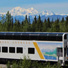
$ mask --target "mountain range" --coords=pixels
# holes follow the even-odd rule
[[[25,15],[27,15],[29,17],[30,16],[31,23],[36,15],[37,19],[39,15],[41,16],[41,20],[45,21],[43,20],[50,18],[50,20],[54,20],[59,19],[60,20],[64,17],[65,20],[66,16],[68,16],[68,13],[67,15],[65,14],[57,14],[52,11],[45,10],[45,11],[40,12],[33,8],[29,8],[27,9],[19,7],[16,7],[14,8],[9,11],[13,17],[13,19],[17,19],[17,20],[21,21],[25,19]],[[6,15],[6,13],[2,13],[1,11],[0,16],[0,21],[1,19],[2,14],[5,15]]]

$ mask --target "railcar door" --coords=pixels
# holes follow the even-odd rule
[[[62,57],[63,56],[63,52],[62,48],[57,48],[57,54],[58,58]]]
[[[67,62],[68,60],[68,47],[67,49]]]
[[[63,48],[59,47],[58,49],[57,47],[57,51],[58,61],[62,66],[63,64]]]
[[[58,62],[62,63],[63,59],[63,48],[59,47],[58,49],[57,47],[57,50]]]

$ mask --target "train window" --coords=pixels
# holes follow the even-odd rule
[[[28,54],[35,54],[35,48],[28,48]]]
[[[20,38],[20,40],[30,40],[30,36],[24,35],[23,34]]]
[[[1,46],[0,48],[0,53],[1,51]]]
[[[42,40],[49,41],[62,41],[62,36],[38,36],[38,40]],[[37,39],[36,38],[36,40],[37,40]]]
[[[38,36],[29,36],[29,40],[38,40]]]
[[[0,39],[5,39],[5,35],[0,35]]]
[[[4,38],[8,40],[12,39],[12,35],[5,35]]]
[[[15,47],[9,47],[9,52],[11,53],[15,53]]]
[[[15,40],[35,40],[48,41],[62,41],[62,35],[51,35],[47,34],[49,35],[45,34],[39,34],[41,33],[37,34],[23,33],[25,34],[19,33],[13,33],[15,34],[10,33],[6,34],[8,33],[3,34],[5,33],[1,34],[0,35],[0,39]],[[67,38],[67,34],[63,37],[66,39]]]
[[[61,57],[60,56],[62,57],[63,56],[63,52],[62,48],[57,48],[57,56]]]
[[[8,52],[8,47],[2,47],[2,52],[6,52],[4,53]]]
[[[19,47],[17,47],[17,53],[23,53],[23,48]]]
[[[64,48],[64,55],[66,58],[67,52],[67,48],[68,47]]]
[[[14,40],[20,40],[20,35],[13,35],[12,38]]]
[[[67,39],[67,34],[65,34],[64,37],[64,39]]]

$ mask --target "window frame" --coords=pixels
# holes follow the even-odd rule
[[[30,47],[28,48],[28,54],[35,54],[35,48],[33,48],[33,47],[31,48]],[[32,50],[33,49],[33,51]],[[30,49],[31,49],[31,50]],[[29,50],[30,50],[30,51]],[[30,52],[31,51],[31,52]]]
[[[2,49],[2,53],[8,53],[8,47],[3,46]],[[6,47],[6,51],[5,49]],[[3,50],[3,48],[4,48],[4,49]]]
[[[23,47],[17,47],[16,48],[16,53],[23,53]],[[22,51],[17,50],[20,48],[21,50]]]
[[[15,47],[9,47],[9,53],[15,53]],[[14,48],[14,51],[11,50]],[[10,48],[11,48],[11,49],[10,50]]]

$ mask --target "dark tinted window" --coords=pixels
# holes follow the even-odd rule
[[[35,48],[28,48],[28,54],[35,54]]]
[[[11,53],[15,53],[15,47],[9,47],[9,52]]]
[[[5,39],[5,35],[0,35],[0,39]]]
[[[48,41],[62,41],[62,36],[47,36],[41,35],[43,36],[39,35],[0,35],[0,39],[15,40],[35,40]],[[67,36],[66,34],[64,38],[65,38],[66,40]]]
[[[23,53],[23,48],[19,47],[17,47],[17,53]]]
[[[64,55],[66,58],[67,52],[67,48],[68,47],[64,48]]]
[[[33,40],[38,40],[40,38],[37,36],[29,36],[30,38],[28,39]]]
[[[0,48],[0,53],[1,51],[1,46]]]
[[[12,39],[12,35],[5,35],[4,38],[8,40],[11,39]]]
[[[62,41],[62,36],[38,36],[38,40],[50,41]]]
[[[13,35],[12,38],[14,40],[20,40],[21,36],[20,38],[20,35]]]
[[[67,39],[67,34],[65,34],[64,37],[64,39]]]
[[[61,48],[57,48],[57,56],[60,56],[58,57],[63,56],[63,49]]]
[[[30,40],[30,36],[26,35],[23,35],[19,37],[21,38],[19,39],[24,40]]]
[[[8,47],[2,47],[2,52],[8,52]]]

